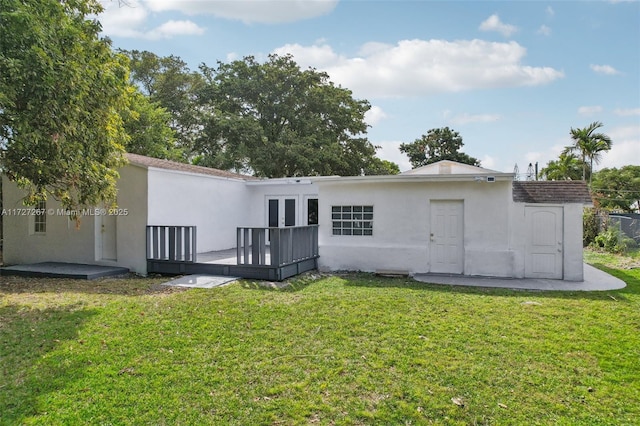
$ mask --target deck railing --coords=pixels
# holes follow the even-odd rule
[[[318,257],[318,225],[279,228],[237,227],[237,265],[257,265],[282,266]]]
[[[196,263],[196,226],[147,226],[147,259],[152,260],[159,260]]]

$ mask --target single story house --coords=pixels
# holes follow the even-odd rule
[[[110,211],[102,206],[82,211],[79,228],[54,199],[39,207],[44,215],[31,214],[22,204],[23,192],[4,176],[3,188],[4,261],[6,265],[52,261],[122,266],[142,275],[152,272],[181,273],[223,273],[257,278],[280,279],[316,267],[324,271],[348,270],[371,271],[389,270],[410,273],[439,273],[507,277],[535,277],[582,281],[582,208],[592,202],[585,182],[517,182],[513,175],[444,160],[394,176],[373,176],[261,179],[219,170],[128,154],[129,164],[121,168],[116,209]],[[234,259],[222,261],[215,254],[225,251]]]

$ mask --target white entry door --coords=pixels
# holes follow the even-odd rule
[[[431,201],[430,254],[431,272],[436,273],[444,273],[463,274],[464,243],[463,234],[463,201]]]
[[[286,196],[280,196],[276,197],[267,197],[266,207],[267,213],[267,227],[283,227],[296,226],[297,208],[297,202],[296,197]]]
[[[525,207],[525,221],[527,228],[527,236],[525,258],[525,277],[530,278],[563,279],[563,209],[559,207]]]
[[[117,221],[116,223],[117,216],[113,215],[101,215],[96,217],[96,221],[99,227],[97,235],[98,235],[98,246],[99,256],[97,256],[97,260],[106,260],[117,261]]]

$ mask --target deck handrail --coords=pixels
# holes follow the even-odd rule
[[[146,227],[147,249],[147,260],[158,260],[196,263],[196,239],[197,231],[196,226],[151,225]]]
[[[309,226],[277,227],[237,227],[237,265],[259,265],[282,266],[309,259],[318,257],[318,225],[307,225]]]

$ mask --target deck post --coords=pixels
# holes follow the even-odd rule
[[[243,228],[243,232],[244,234],[243,239],[243,243],[244,259],[243,264],[249,264],[250,262],[250,232],[251,232],[250,228]]]
[[[259,238],[260,260],[260,264],[265,266],[266,262],[266,250],[267,252],[266,243],[266,234],[267,230],[265,229],[260,229],[259,232]]]
[[[281,236],[280,232],[281,228],[269,228],[270,236],[270,248],[271,262],[270,262],[272,266],[280,266],[280,248]]]
[[[236,236],[236,263],[239,265],[243,264],[242,263],[242,257],[241,253],[242,245],[242,240],[241,236],[242,232],[242,228],[238,227],[237,229]]]

